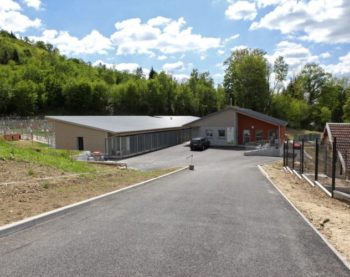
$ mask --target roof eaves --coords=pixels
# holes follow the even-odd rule
[[[175,130],[187,129],[189,129],[184,126],[180,126],[178,127],[159,128],[155,129],[137,130],[133,131],[115,132],[108,132],[111,134],[119,136],[124,136],[133,135],[149,133],[159,132]]]
[[[116,132],[110,130],[101,128],[95,127],[88,125],[82,124],[61,119],[50,116],[45,116],[45,118],[56,121],[60,122],[77,126],[86,128],[93,129],[99,131],[114,133]]]

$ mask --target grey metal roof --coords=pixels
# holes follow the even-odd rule
[[[259,112],[254,111],[250,109],[235,107],[239,113],[243,114],[250,117],[253,117],[260,120],[276,125],[286,126],[289,123],[287,122]]]
[[[105,131],[113,133],[126,133],[155,130],[160,129],[176,128],[181,127],[186,124],[190,122],[194,121],[198,119],[198,117],[190,116],[46,116],[47,119],[60,121],[61,122],[77,125]]]
[[[191,126],[197,122],[199,122],[205,119],[216,115],[228,110],[232,110],[236,112],[238,112],[247,116],[251,117],[276,125],[287,126],[288,122],[263,114],[259,112],[254,111],[250,109],[245,108],[241,108],[237,106],[227,106],[227,107],[221,110],[207,115],[192,122],[189,122],[188,125]]]

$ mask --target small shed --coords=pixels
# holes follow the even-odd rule
[[[185,125],[192,128],[192,136],[207,137],[210,141],[212,146],[229,146],[236,145],[259,144],[271,142],[280,144],[284,141],[287,122],[253,110],[234,106],[229,106],[222,110],[208,115]]]
[[[328,143],[329,147],[332,147],[333,140],[336,136],[337,146],[337,150],[339,159],[343,169],[348,177],[350,177],[350,123],[326,123],[326,125],[321,139],[322,143]]]
[[[52,124],[55,134],[55,147],[59,149],[85,150],[96,151],[106,154],[111,158],[119,159],[132,156],[182,143],[191,139],[191,128],[183,125],[198,119],[198,117],[188,116],[46,116],[47,120]]]

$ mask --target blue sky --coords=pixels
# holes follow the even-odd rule
[[[93,64],[103,63],[116,69],[133,71],[138,66],[143,66],[145,73],[153,66],[157,71],[164,70],[180,80],[187,77],[193,68],[209,72],[218,84],[222,81],[224,72],[223,63],[234,49],[245,47],[262,49],[267,52],[266,57],[271,63],[281,54],[290,66],[290,76],[296,73],[305,63],[312,62],[319,63],[328,71],[340,77],[350,75],[350,1],[344,0],[225,0],[146,0],[83,0],[58,1],[54,0],[0,0],[0,28],[12,31],[20,36],[27,36],[33,40],[42,40],[56,46],[62,54],[72,57],[77,57]]]

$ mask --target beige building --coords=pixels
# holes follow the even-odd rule
[[[47,116],[46,119],[52,124],[55,134],[55,148],[60,149],[85,150],[96,151],[107,154],[110,158],[121,158],[135,155],[151,151],[178,144],[191,139],[191,128],[183,125],[198,119],[198,117],[188,116]]]

